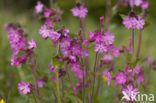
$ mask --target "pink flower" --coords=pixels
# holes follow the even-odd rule
[[[116,85],[121,84],[125,84],[127,79],[127,76],[122,72],[120,72],[115,78],[116,82]]]
[[[48,68],[49,67],[48,71],[49,71],[50,74],[52,71],[56,73],[56,71],[55,67],[51,64],[49,64]]]
[[[138,75],[136,78],[137,82],[141,83],[145,80],[143,75],[141,74],[142,75]]]
[[[109,61],[113,60],[112,56],[109,54],[108,54],[104,55],[104,57],[100,60]]]
[[[37,47],[36,44],[35,40],[33,39],[30,41],[28,41],[28,49],[32,49]]]
[[[49,36],[51,40],[58,40],[60,38],[61,34],[53,30],[50,30]]]
[[[138,74],[140,73],[140,67],[138,63],[134,69],[135,73]]]
[[[19,66],[21,64],[19,63],[24,63],[26,60],[26,56],[24,55],[18,56],[20,57],[15,57],[14,53],[13,55],[12,53],[11,62],[11,66],[15,66],[13,65]]]
[[[147,1],[143,1],[142,5],[140,6],[144,9],[147,9],[149,6],[149,2]]]
[[[77,70],[75,74],[75,77],[77,77],[78,79],[82,79],[83,78],[83,75],[85,76],[86,75],[85,72],[79,69]],[[84,73],[84,74],[83,73]]]
[[[104,80],[107,80],[107,84],[110,85],[111,81],[111,73],[107,70],[106,69],[103,73],[103,76]]]
[[[134,4],[137,6],[140,6],[142,4],[143,0],[134,0]]]
[[[113,55],[116,57],[118,57],[120,53],[120,49],[118,48],[114,48],[113,51]]]
[[[107,52],[107,47],[103,42],[101,43],[96,43],[95,45],[95,49],[94,50],[100,54],[105,53],[103,52]]]
[[[139,31],[139,29],[143,29],[143,27],[145,23],[144,19],[141,19],[141,16],[138,16],[138,20],[136,20],[136,27]]]
[[[27,94],[31,93],[31,86],[29,82],[25,83],[27,82],[21,81],[18,85],[18,90],[23,94]]]
[[[125,17],[123,20],[123,24],[126,26],[124,27],[128,29],[133,28],[134,30],[135,27],[136,19],[133,17]]]
[[[39,30],[39,34],[41,34],[44,39],[48,38],[50,34],[50,30],[48,30],[46,25],[41,26],[41,29]]]
[[[73,8],[72,11],[73,16],[77,16],[78,18],[79,14],[79,8],[75,7],[77,8]]]
[[[72,54],[76,56],[80,56],[81,51],[81,47],[77,44],[73,45],[71,49],[72,49]]]
[[[105,32],[104,35],[104,39],[106,42],[106,44],[113,44],[114,40],[114,34],[109,32]]]
[[[54,76],[53,75],[52,80],[55,84],[56,82],[56,77]]]
[[[72,63],[72,64],[68,66],[68,68],[72,68],[71,71],[75,72],[80,69],[80,64],[76,63]]]
[[[79,13],[79,17],[81,18],[85,18],[88,12],[87,8],[85,8],[82,6],[80,6]]]
[[[63,38],[60,43],[61,48],[68,47],[69,47],[71,43],[70,44],[71,40],[70,38]]]
[[[128,86],[127,84],[127,88],[124,88],[122,92],[124,94],[125,92],[127,97],[128,95],[128,97],[124,99],[127,99],[127,101],[133,100],[137,100],[136,99],[138,93],[138,89],[133,87],[130,83]]]
[[[44,80],[40,79],[42,80],[39,80],[37,81],[38,87],[42,88],[45,83]]]
[[[89,36],[90,39],[93,39],[94,35],[95,37],[95,32],[90,31],[88,36]]]
[[[123,19],[123,23],[125,26],[125,28],[130,29],[131,28],[135,29],[135,28],[139,30],[139,29],[143,29],[143,27],[145,23],[144,19],[141,18],[141,16],[138,16],[137,20],[135,17],[126,17]]]
[[[50,9],[46,9],[45,13],[44,11],[44,15],[47,19],[48,18],[51,16],[52,12]]]
[[[43,10],[44,5],[39,1],[38,0],[36,7],[35,5],[35,10],[37,14],[42,12]]]
[[[85,18],[88,12],[87,8],[85,8],[82,6],[78,7],[80,8],[77,7],[72,9],[72,12],[73,16],[76,16],[80,18]]]

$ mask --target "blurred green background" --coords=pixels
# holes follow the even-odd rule
[[[37,43],[37,47],[36,52],[39,56],[39,61],[41,68],[40,75],[42,78],[43,74],[48,74],[48,65],[51,61],[51,57],[55,54],[55,49],[52,45],[51,40],[44,40],[38,33],[39,28],[43,23],[35,13],[34,11],[34,7],[36,4],[37,0],[0,0],[0,95],[6,98],[8,103],[33,103],[28,97],[23,95],[18,92],[17,87],[18,82],[19,83],[20,79],[18,74],[18,70],[14,67],[10,67],[10,60],[12,51],[11,51],[9,43],[7,39],[7,34],[4,29],[4,24],[12,22],[20,23],[22,26],[28,33],[30,37],[35,39]],[[156,57],[156,19],[156,0],[149,0],[150,5],[149,10],[150,14],[148,18],[149,26],[144,29],[143,34],[143,38],[141,52],[141,57],[146,57],[150,56],[154,60]],[[112,19],[110,29],[111,32],[114,32],[115,36],[115,45],[120,47],[128,45],[129,42],[128,39],[131,35],[130,30],[125,29],[122,24],[122,20],[119,14],[123,14],[128,15],[129,7],[121,7]],[[105,15],[105,0],[88,0],[88,8],[87,25],[87,31],[92,30],[96,30],[99,26],[99,17]],[[75,0],[54,0],[55,3],[55,7],[59,7],[60,9],[64,10],[63,19],[63,23],[65,27],[70,29],[70,32],[77,33],[79,28],[79,24],[78,19],[72,16],[71,10],[75,4]],[[104,92],[97,98],[101,101],[98,103],[115,103],[113,98],[117,98],[116,95],[115,88],[112,84],[110,87],[104,85]],[[149,87],[145,92],[149,93],[153,93],[156,95],[156,79],[155,71],[152,71],[151,80]],[[48,92],[41,89],[44,100],[48,103],[54,98],[47,85]],[[121,70],[124,66],[123,61],[123,55],[116,61],[116,68]],[[31,71],[26,69],[24,66],[22,69],[24,73],[27,80],[33,80],[32,78]],[[47,6],[49,6],[49,0],[41,0]],[[138,33],[136,30],[136,41],[137,43]],[[112,0],[114,5],[118,0]],[[90,51],[93,55],[94,55],[94,51]],[[146,65],[144,69],[149,69]],[[90,61],[93,62],[95,61]]]

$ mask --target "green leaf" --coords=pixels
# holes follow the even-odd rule
[[[122,14],[119,14],[122,19],[124,19],[126,15]]]

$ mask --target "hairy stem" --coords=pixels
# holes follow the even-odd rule
[[[94,91],[95,85],[96,73],[96,69],[97,65],[96,67],[98,58],[98,51],[96,54],[94,66],[94,75],[93,82],[92,91],[91,100],[92,98],[92,103],[93,103],[94,99]]]
[[[53,7],[53,0],[49,0],[50,8],[51,10]]]
[[[57,94],[58,103],[61,103],[60,95],[59,84],[59,78],[58,67],[56,70],[56,82]]]
[[[106,0],[106,17],[107,23],[106,25],[106,29],[107,31],[110,25],[111,17],[112,13],[111,4],[111,0]]]
[[[42,99],[40,93],[38,86],[37,79],[38,81],[37,73],[35,69],[36,68],[32,68],[32,71],[35,82],[35,88],[37,95],[39,98],[39,102],[42,103]]]
[[[37,73],[35,68],[37,64],[36,55],[32,61],[32,65],[31,68],[35,82],[35,90],[37,94],[39,101],[39,103],[42,103],[42,97],[41,97],[38,85],[38,81],[37,83],[38,79]]]
[[[134,55],[134,36],[135,32],[133,28],[132,31],[132,51]]]
[[[140,54],[141,45],[142,37],[142,30],[143,32],[142,28],[139,32],[139,36],[138,45],[136,57],[139,58]]]
[[[70,76],[67,70],[67,73],[68,79],[72,88],[73,88],[72,81],[71,82]],[[73,91],[73,92],[76,98],[76,99],[77,103],[79,103],[78,99],[77,98],[78,98],[76,94],[74,92],[74,88]]]

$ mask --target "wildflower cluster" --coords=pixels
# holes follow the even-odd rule
[[[14,65],[18,66],[22,63],[23,63],[32,55],[34,47],[35,49],[36,47],[36,45],[35,40],[32,39],[31,41],[27,40],[27,35],[29,34],[25,33],[24,29],[23,29],[17,24],[6,24],[5,27],[6,31],[7,29],[8,35],[8,39],[11,46],[11,48],[13,52],[11,58],[11,65],[14,66]]]
[[[130,12],[130,16],[128,16],[123,19],[123,23],[127,29],[131,29],[129,28],[135,29],[139,29],[137,30],[143,29],[143,27],[145,23],[144,19],[140,18],[142,17],[135,14],[133,15],[133,12]],[[133,16],[131,16],[132,14]]]
[[[140,16],[133,11],[133,5],[141,6],[144,10],[148,8],[148,2],[145,0],[125,0],[125,2],[131,6],[131,10],[128,15],[123,18],[123,23],[127,29],[132,29],[132,38],[129,39],[130,41],[129,45],[123,46],[121,47],[114,45],[115,39],[115,35],[108,28],[104,21],[104,16],[100,17],[100,30],[88,31],[82,30],[85,22],[81,22],[81,18],[86,18],[88,11],[83,5],[79,3],[72,9],[71,13],[75,16],[80,18],[80,30],[76,33],[72,33],[69,29],[64,27],[62,23],[62,16],[63,12],[62,10],[53,8],[49,9],[45,5],[38,1],[36,7],[35,5],[35,10],[38,15],[44,15],[45,22],[41,27],[38,32],[44,40],[50,39],[52,42],[54,47],[56,47],[56,55],[52,57],[52,62],[46,67],[49,67],[48,71],[50,76],[50,80],[52,79],[54,85],[56,85],[58,103],[61,101],[60,97],[63,96],[66,91],[64,91],[64,87],[63,80],[68,79],[67,83],[69,83],[71,87],[76,98],[80,93],[83,93],[83,103],[84,103],[86,96],[87,93],[88,102],[90,101],[94,101],[94,94],[95,89],[96,79],[98,76],[97,91],[97,96],[99,91],[101,80],[102,77],[107,82],[108,86],[112,85],[111,81],[114,81],[113,85],[122,88],[118,94],[120,98],[121,93],[125,93],[129,95],[126,101],[131,101],[136,98],[138,91],[138,86],[145,81],[144,71],[141,65],[139,56],[140,50],[139,52],[140,46],[138,46],[137,56],[134,57],[135,52],[134,49],[134,29],[142,30],[145,24],[145,18]],[[11,60],[11,65],[14,66],[14,65],[18,66],[23,63],[28,59],[30,59],[30,67],[32,71],[36,84],[34,85],[30,82],[21,81],[18,85],[18,90],[23,94],[31,94],[33,90],[37,92],[36,93],[39,98],[40,103],[42,103],[42,101],[39,88],[42,88],[48,81],[43,79],[39,79],[35,68],[39,68],[38,63],[36,59],[36,55],[34,53],[34,48],[38,47],[33,39],[29,41],[27,39],[28,34],[17,24],[8,24],[4,26],[8,33],[8,38],[13,52]],[[125,68],[120,68],[118,69],[115,65],[116,61],[114,59],[119,59],[122,54],[122,60],[125,56]],[[95,52],[95,60],[93,68],[89,65],[91,56],[90,50],[93,46],[93,52]],[[156,62],[148,59],[148,64],[153,68],[155,68]],[[60,87],[59,85],[60,81],[62,86],[61,89],[63,94],[60,96]],[[131,97],[131,92],[134,92],[134,97]],[[74,77],[74,81],[70,80],[73,75]],[[85,93],[85,90],[91,91],[92,92]],[[106,15],[106,20],[109,15]],[[86,37],[85,34],[89,34]],[[47,74],[42,73],[46,76]],[[69,88],[69,85],[66,87]],[[64,96],[62,100],[65,98]]]

